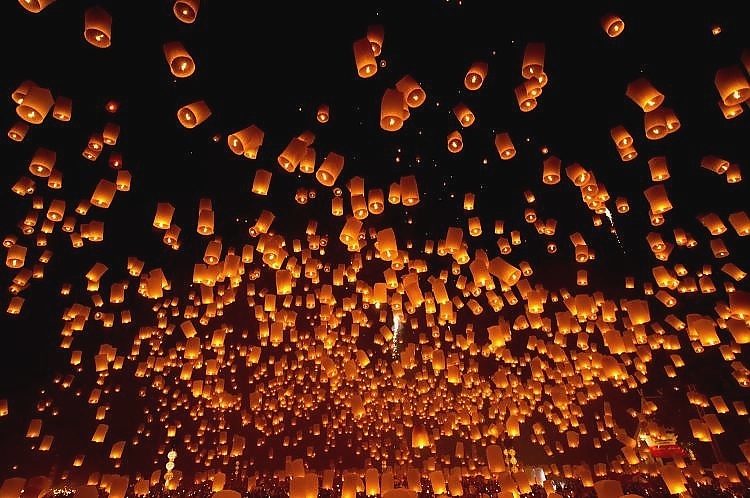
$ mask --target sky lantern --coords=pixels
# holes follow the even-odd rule
[[[200,0],[175,0],[173,6],[173,12],[176,18],[183,23],[190,24],[194,23],[197,17],[200,5]]]
[[[100,48],[107,48],[111,46],[112,28],[112,17],[105,9],[100,6],[94,6],[89,8],[85,11],[84,22],[84,37],[86,41],[95,47]]]

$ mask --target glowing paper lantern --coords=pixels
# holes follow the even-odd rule
[[[38,13],[53,3],[56,0],[19,0],[19,4],[28,11],[32,13]]]
[[[53,118],[58,120],[64,122],[70,121],[72,112],[72,101],[70,98],[62,96],[58,96],[55,102],[53,109]]]
[[[408,110],[404,94],[398,90],[394,89],[386,89],[381,102],[380,126],[383,130],[390,131],[396,131],[402,128],[404,122],[409,116]]]
[[[497,133],[495,137],[495,145],[496,149],[502,160],[508,160],[514,157],[516,153],[516,151],[511,139],[508,133],[503,132],[501,133]]]
[[[645,112],[651,112],[658,108],[664,102],[664,95],[659,92],[645,77],[641,77],[628,84],[626,92],[627,97],[637,104]]]
[[[111,44],[111,40],[112,18],[110,14],[100,6],[95,6],[85,10],[84,23],[84,37],[87,42],[98,48],[108,48]]]
[[[200,4],[200,0],[175,0],[173,7],[173,13],[177,19],[184,23],[191,24],[196,20]]]
[[[354,42],[353,47],[356,68],[359,76],[363,78],[369,78],[373,76],[377,73],[378,67],[371,43],[367,38],[363,38]]]
[[[750,96],[750,85],[744,71],[740,66],[736,64],[718,69],[716,73],[714,82],[724,105],[731,106],[737,105],[747,101]]]
[[[332,187],[336,180],[342,171],[344,166],[344,157],[334,152],[330,152],[323,161],[316,172],[316,178],[322,185]]]
[[[467,89],[474,91],[480,89],[487,75],[488,68],[488,64],[484,62],[478,61],[471,65],[464,79],[464,84]]]
[[[426,93],[415,79],[408,74],[396,83],[396,89],[403,94],[405,103],[411,108],[416,108],[422,105],[426,99]]]
[[[193,59],[181,43],[177,41],[171,41],[173,42],[168,42],[163,45],[163,50],[166,60],[169,65],[171,73],[176,77],[183,78],[191,76],[195,70],[195,64]]]
[[[618,16],[614,14],[610,13],[603,16],[600,21],[602,27],[607,35],[611,37],[616,37],[620,35],[624,30],[625,26],[624,21]]]
[[[35,86],[31,86],[28,90],[26,94],[21,97],[16,110],[19,117],[30,124],[41,124],[55,103],[51,93],[48,89]]]
[[[187,128],[193,128],[205,121],[212,113],[205,101],[197,101],[180,108],[177,114],[178,120],[183,127]]]

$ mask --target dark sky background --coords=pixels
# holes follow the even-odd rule
[[[91,305],[84,276],[96,261],[111,268],[102,286],[127,277],[125,266],[130,255],[146,261],[146,270],[162,268],[174,284],[168,295],[185,299],[191,286],[193,264],[200,261],[208,239],[194,232],[200,198],[211,198],[224,248],[256,243],[247,232],[263,209],[275,213],[274,230],[290,239],[302,238],[309,219],[318,220],[318,233],[330,237],[325,263],[347,263],[351,256],[337,240],[344,219],[330,215],[331,189],[318,184],[313,175],[284,172],[275,159],[292,138],[307,130],[314,132],[319,164],[328,151],[347,158],[337,187],[360,175],[367,186],[385,189],[404,175],[416,175],[422,202],[413,208],[388,204],[384,214],[366,218],[365,228],[394,227],[401,245],[413,240],[410,257],[427,259],[432,276],[450,268],[451,258],[421,255],[425,240],[443,239],[449,226],[465,227],[468,217],[481,216],[484,234],[467,240],[470,253],[483,248],[491,258],[498,255],[493,220],[506,220],[506,231],[521,230],[524,242],[506,257],[513,265],[528,260],[535,269],[531,281],[550,290],[569,289],[574,294],[600,290],[613,300],[641,298],[656,261],[644,237],[655,230],[674,243],[673,228],[682,228],[699,242],[697,249],[676,248],[666,266],[682,263],[694,274],[711,264],[717,293],[679,295],[680,304],[669,311],[651,297],[652,320],[698,312],[716,318],[715,303],[727,300],[719,267],[728,261],[750,269],[747,244],[728,224],[728,214],[747,209],[747,181],[729,185],[723,177],[700,167],[702,157],[714,154],[747,169],[748,116],[723,119],[713,78],[717,69],[740,63],[742,48],[749,48],[747,21],[719,2],[693,9],[638,9],[622,1],[593,8],[587,5],[495,7],[482,1],[336,2],[202,2],[195,24],[183,24],[172,15],[172,1],[105,1],[98,3],[112,14],[112,47],[98,50],[83,39],[84,12],[95,2],[59,0],[35,15],[11,1],[0,6],[0,37],[3,46],[1,127],[8,129],[18,120],[10,94],[27,79],[73,100],[73,119],[67,124],[48,117],[42,125],[32,126],[23,143],[0,138],[2,234],[15,234],[29,249],[27,268],[41,252],[34,235],[24,237],[17,226],[32,208],[32,196],[20,197],[11,191],[38,146],[55,150],[64,178],[63,190],[52,191],[37,177],[37,195],[45,200],[64,198],[71,213],[80,199],[88,199],[99,180],[116,177],[106,160],[113,149],[133,176],[131,192],[119,192],[109,210],[94,208],[78,221],[104,220],[105,240],[75,250],[59,227],[47,237],[53,260],[21,295],[26,299],[21,315],[0,317],[0,398],[9,400],[10,414],[0,418],[0,476],[70,470],[75,455],[86,454],[83,471],[143,472],[163,467],[164,428],[145,422],[152,435],[131,446],[139,424],[158,409],[159,400],[151,386],[154,376],[134,377],[137,360],[129,359],[105,381],[110,433],[105,444],[90,443],[96,409],[85,402],[97,379],[91,364],[100,344],[113,344],[126,355],[141,324],[154,326],[153,303],[135,293],[139,279],[131,278],[126,307],[106,304],[108,310],[132,309],[134,323],[109,329],[90,323],[71,348],[84,351],[84,367],[68,391],[53,382],[71,373],[70,351],[60,348],[63,311],[76,302]],[[662,365],[670,363],[668,351],[655,351],[643,393],[660,401],[662,423],[679,429],[681,441],[691,439],[686,419],[698,417],[684,395],[689,383],[708,395],[748,401],[715,345],[696,356],[683,331],[681,354],[687,363],[674,381],[666,378]],[[567,165],[579,161],[609,190],[611,211],[618,196],[629,199],[630,213],[613,215],[616,238],[607,219],[597,228],[577,189],[564,175],[557,186],[541,183],[542,163],[551,153]],[[681,120],[681,130],[659,141],[647,140],[643,131],[643,112],[625,94],[629,82],[646,76]],[[249,448],[239,462],[249,468],[280,468],[284,456],[303,457],[307,446],[320,446],[322,439],[308,435],[310,423],[298,421],[305,437],[297,447],[285,448],[275,436],[253,455],[257,433],[228,414],[229,431],[246,435]],[[406,74],[416,78],[428,97],[395,134],[379,129],[380,97]],[[547,83],[534,111],[521,113],[512,90],[523,81],[520,68],[525,46],[531,42],[545,42]],[[647,160],[657,155],[667,156],[671,177],[664,183],[674,206],[662,227],[650,226],[643,190],[652,185]],[[578,448],[551,459],[528,440],[530,422],[516,442],[521,460],[533,463],[610,461],[619,452],[616,443],[595,451],[588,435]],[[375,23],[384,26],[384,43],[378,73],[368,80],[357,77],[351,45]],[[249,329],[248,345],[257,345],[257,324],[244,299],[244,282],[235,304],[200,333],[208,333],[225,322],[236,328],[231,344],[242,344],[238,331]],[[307,460],[313,468],[364,464],[364,456],[351,449],[352,435],[342,435],[336,445]],[[266,133],[256,161],[233,155],[227,146],[226,136],[253,123]],[[167,247],[151,224],[159,202],[170,202],[176,209],[173,221],[183,228],[179,251]],[[721,415],[727,433],[716,437],[727,460],[742,460],[736,444],[749,436],[747,416]],[[168,41],[181,41],[196,62],[196,74],[183,80],[171,76],[161,48]],[[93,163],[80,156],[89,138],[109,121],[122,125],[118,142]],[[714,259],[708,245],[711,238],[697,217],[714,211],[730,228],[722,239],[732,254],[725,260]],[[475,125],[462,131],[465,149],[457,155],[447,152],[446,135],[460,127],[450,109],[462,101],[478,116]],[[182,128],[175,117],[178,108],[196,100],[205,100],[214,114],[195,129]],[[541,236],[523,220],[526,190],[534,193],[537,216],[559,221],[555,237]],[[621,162],[609,130],[624,125],[634,137],[638,159]],[[465,308],[459,312],[456,331],[474,322],[478,341],[497,317],[485,303],[483,315],[475,317]],[[626,425],[625,408],[638,406],[638,394],[605,386],[606,397]],[[36,451],[38,440],[24,438],[30,418],[44,419],[43,433],[56,435],[51,452]],[[465,90],[462,79],[474,61],[488,62],[488,77],[479,92]],[[580,231],[597,257],[586,265],[575,264],[568,235]],[[626,22],[623,35],[609,39],[599,24],[602,14],[615,11]],[[509,132],[518,152],[513,160],[501,161],[492,142],[498,132]],[[249,191],[257,168],[274,172],[268,197],[256,196]],[[367,263],[359,278],[371,282],[382,280],[383,262]],[[108,456],[113,441],[129,441],[119,469]],[[389,361],[371,342],[375,329],[363,332],[357,346]],[[200,470],[176,438],[168,444],[181,450],[183,470]],[[302,206],[293,200],[298,187],[315,190],[317,197]],[[274,289],[273,271],[256,264],[262,271],[256,287]],[[516,333],[510,345],[522,357],[530,330]],[[588,430],[595,433],[594,414],[602,412],[601,399],[586,410]],[[330,105],[331,121],[323,125],[314,118],[319,104]],[[707,466],[714,456],[706,442],[693,445]],[[576,270],[588,269],[590,286],[576,288]],[[476,194],[475,212],[462,209],[467,192]],[[481,358],[481,375],[492,375],[498,365]],[[9,287],[17,271],[4,267],[2,277]],[[511,322],[520,310],[509,306],[501,314]],[[635,276],[636,290],[624,289],[624,276]],[[545,250],[549,238],[560,246],[553,256]],[[383,440],[398,447],[399,437],[383,433]],[[71,296],[60,297],[60,287],[72,283]],[[120,103],[116,114],[105,111],[109,101]],[[417,332],[406,331],[405,342],[417,342]],[[174,368],[164,375],[169,383],[180,375]],[[724,344],[732,340],[727,330],[718,330]],[[164,337],[166,351],[179,339]],[[736,359],[747,363],[745,344]],[[275,460],[267,460],[268,447],[275,448]],[[559,436],[548,430],[548,445]],[[4,293],[3,310],[12,297]]]

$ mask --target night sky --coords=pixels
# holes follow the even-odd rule
[[[748,167],[748,110],[730,119],[721,112],[716,70],[734,67],[748,80],[748,22],[718,3],[654,12],[615,1],[601,7],[533,4],[505,7],[481,1],[337,2],[202,2],[193,24],[176,19],[172,1],[56,1],[35,14],[10,1],[0,6],[2,125],[7,131],[21,120],[11,95],[27,80],[73,102],[70,122],[48,117],[31,126],[22,141],[0,138],[2,237],[28,248],[23,268],[3,267],[0,363],[0,400],[7,400],[8,413],[0,417],[0,477],[64,472],[80,477],[94,471],[148,475],[166,463],[165,451],[176,449],[183,472],[284,469],[285,457],[302,458],[313,469],[423,464],[433,456],[444,466],[472,465],[454,455],[455,441],[464,441],[481,467],[485,445],[504,441],[528,464],[611,462],[621,456],[617,427],[633,435],[641,393],[660,407],[654,419],[673,429],[706,467],[716,458],[709,443],[694,440],[687,421],[700,416],[686,395],[690,385],[707,399],[722,395],[730,412],[717,414],[726,432],[713,436],[726,461],[743,461],[738,445],[750,436],[747,414],[738,414],[732,401],[748,402],[747,346],[726,325],[742,328],[750,315],[729,294],[748,291],[746,282],[721,271],[729,263],[750,272],[747,242],[729,221],[748,208],[748,181],[729,181]],[[434,291],[429,279],[443,277],[456,314],[449,324],[421,303],[409,310],[402,285],[387,294],[403,294],[404,310],[362,302],[393,264],[377,257],[376,234],[390,227],[395,233],[405,268],[396,270],[399,281],[415,271],[424,298]],[[561,382],[578,408],[576,393],[594,389],[554,375],[594,350],[621,363],[624,379],[593,378],[603,391],[581,407],[580,447],[571,449],[553,421],[549,387]],[[413,206],[385,201],[384,211],[361,220],[362,249],[350,251],[338,237],[352,211],[349,187],[360,178],[366,191],[389,188],[415,176],[421,201]],[[559,296],[585,294],[613,302],[617,309],[613,330],[641,338],[625,353],[612,352],[601,334],[602,310],[580,321],[589,348],[581,348],[578,333],[559,334],[559,314],[570,311]],[[493,311],[486,286],[476,285],[470,262],[497,259],[534,270],[511,289],[518,301]],[[312,173],[284,171],[277,158],[296,136],[313,137],[316,170],[331,152],[346,158],[334,186],[324,186]],[[645,111],[627,96],[628,86],[643,78],[657,90],[679,121],[679,129],[655,141],[644,134]],[[257,249],[234,282],[230,277],[207,289],[193,279],[211,241],[221,241],[221,261],[249,244]],[[382,96],[408,75],[427,93],[398,131],[383,131],[380,122]],[[278,294],[274,313],[256,311],[276,292],[277,273],[258,248],[270,235],[281,237],[297,269],[287,308]],[[521,70],[527,46],[543,43],[545,84],[533,110],[522,113],[514,90],[526,81]],[[500,350],[491,348],[487,328],[514,323],[527,312],[523,288],[544,290],[546,327],[517,327]],[[63,200],[77,234],[94,220],[104,222],[104,239],[74,248],[62,222],[42,224],[53,200]],[[382,27],[383,42],[376,75],[359,77],[352,45],[376,26]],[[74,213],[102,180],[114,182],[120,169],[133,175],[129,191],[118,191],[110,207]],[[111,46],[98,49],[84,39],[85,12],[97,5],[111,15]],[[265,134],[255,160],[232,153],[226,137],[253,124]],[[39,148],[56,151],[55,170],[63,172],[63,188],[55,189],[28,169]],[[181,79],[171,74],[162,46],[179,41],[196,64],[193,75]],[[600,205],[587,205],[565,169],[577,163],[596,178]],[[445,239],[450,228],[461,228],[469,262],[424,249]],[[175,208],[171,222],[182,228],[177,248],[163,242],[164,231],[152,225],[160,202]],[[663,185],[673,206],[658,226],[651,223],[645,190]],[[709,317],[720,343],[702,343],[670,323]],[[82,157],[92,135],[100,134],[109,122],[120,125],[119,137],[93,161]],[[411,447],[412,427],[426,427],[433,436],[458,416],[456,430],[418,451]],[[191,130],[178,123],[179,108],[204,100],[212,115]],[[433,367],[434,349],[455,358],[463,380],[454,384]],[[631,134],[638,157],[624,162],[610,132],[620,125]],[[191,319],[203,343],[201,359],[185,358],[184,322]],[[213,236],[196,232],[200,204],[210,198],[215,222]],[[633,326],[623,305],[636,299],[648,302],[649,322]],[[487,76],[479,90],[467,90],[463,79],[474,62],[487,63]],[[283,321],[296,311],[277,345],[258,337],[268,323]],[[543,393],[528,400],[535,357],[546,364]],[[509,412],[531,406],[517,437],[504,436]],[[616,429],[595,449],[606,402],[614,409]],[[169,282],[157,299],[138,291],[160,269]],[[84,327],[66,344],[72,309],[91,308]],[[680,282],[679,289],[660,288],[651,269],[664,265]],[[620,36],[609,37],[600,24],[605,13],[620,16],[625,26]],[[562,341],[568,360],[555,362],[550,348],[528,347],[530,335],[549,345]],[[333,319],[321,319],[320,289],[333,284]],[[562,164],[559,184],[543,183],[543,163],[558,158]],[[393,348],[382,335],[400,312],[407,322]],[[658,259],[646,239],[654,232],[673,248],[666,260]],[[499,156],[494,137],[508,133],[517,153],[508,161]],[[250,191],[258,169],[273,173],[267,196]],[[268,235],[250,233],[264,210],[276,215]],[[669,178],[654,180],[648,161],[661,156],[668,163]],[[463,128],[452,110],[460,103],[471,109],[477,120]],[[581,234],[590,259],[577,263],[571,234]],[[711,213],[723,222],[727,232],[713,235],[702,221]],[[341,376],[322,381],[320,350]],[[105,371],[95,371],[104,344],[116,350]],[[35,181],[35,192],[23,196],[13,192],[21,177]],[[713,156],[732,164],[728,173],[702,168]],[[108,268],[94,289],[86,276],[97,262]],[[334,285],[338,266],[356,269],[350,282]],[[110,302],[112,284],[126,284],[124,303]],[[235,436],[246,438],[244,453],[225,456]],[[678,339],[679,351],[655,347],[661,335]],[[464,149],[450,153],[447,136],[459,130]],[[198,379],[213,387],[213,398],[192,394]],[[415,363],[397,376],[403,355],[414,347]],[[665,371],[677,353],[685,363],[672,379]],[[556,221],[554,233],[543,233],[527,217],[531,209],[542,227]],[[32,418],[43,421],[39,437],[25,437]],[[497,371],[518,380],[520,387],[497,385]],[[90,441],[100,423],[110,425],[103,443]],[[531,437],[535,421],[547,428],[542,445]],[[128,273],[129,257],[145,262],[141,274]],[[25,268],[35,274],[24,287],[13,282]],[[25,299],[18,314],[5,313],[16,295]],[[126,441],[122,458],[109,458],[113,443]],[[661,289],[677,299],[669,308],[654,295]],[[331,202],[343,196],[344,216],[332,215]],[[500,248],[516,230],[519,238],[506,255]],[[322,124],[316,117],[321,104],[329,107],[330,119]],[[729,254],[718,258],[709,243],[723,243]],[[482,234],[469,235],[470,219],[480,220]],[[354,395],[364,400],[363,414],[351,407]],[[253,365],[244,353],[257,348],[261,355]],[[588,271],[588,285],[577,285],[578,271]],[[55,437],[47,452],[38,448],[47,435]],[[360,351],[371,364],[351,366]],[[618,212],[616,199],[626,199],[630,211]],[[654,350],[638,372],[643,348]],[[318,337],[327,322],[332,344]],[[494,274],[495,295],[503,294],[500,277]],[[215,376],[205,372],[212,360],[220,366]],[[53,255],[47,264],[37,261],[46,249]],[[225,330],[225,339],[214,344],[215,330]],[[70,365],[75,351],[81,351],[81,365]],[[109,327],[96,313],[116,317]],[[456,413],[477,410],[469,422]],[[262,393],[262,404],[252,407],[253,394]],[[698,245],[680,243],[680,231]],[[193,377],[180,378],[189,363]]]

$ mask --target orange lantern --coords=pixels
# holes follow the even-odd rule
[[[111,44],[111,30],[112,18],[110,14],[100,6],[95,6],[85,10],[84,26],[85,24],[84,35],[85,40],[92,45],[98,48],[108,48]]]
[[[495,137],[495,145],[496,149],[502,160],[508,160],[514,157],[516,153],[514,146],[510,137],[508,133],[502,132],[504,133],[497,133]]]
[[[176,77],[183,78],[191,76],[195,70],[195,64],[193,59],[181,43],[177,41],[171,41],[173,42],[168,42],[163,45],[163,51],[171,72]]]
[[[662,181],[667,180],[670,176],[665,156],[659,156],[649,159],[648,163],[652,181]]]
[[[363,78],[368,78],[373,76],[376,74],[378,67],[371,43],[367,38],[363,38],[354,42],[353,47],[356,68],[359,76]]]
[[[72,101],[69,97],[58,96],[55,102],[53,109],[53,118],[65,122],[70,121],[72,112]]]
[[[38,148],[31,160],[28,169],[33,175],[44,178],[49,177],[55,165],[56,159],[56,152],[43,148]]]
[[[464,82],[466,88],[473,91],[478,90],[482,85],[487,76],[488,66],[486,62],[477,61],[471,65],[465,77]]]
[[[666,111],[668,110],[664,107],[661,107],[650,112],[646,112],[644,115],[644,127],[647,139],[656,140],[661,139],[668,135],[671,131],[668,126]]]
[[[458,103],[453,109],[454,114],[459,121],[462,127],[467,127],[472,125],[475,121],[475,116],[468,106],[462,103]]]
[[[450,133],[447,138],[447,144],[448,150],[452,153],[456,153],[460,152],[463,148],[463,141],[460,132],[457,130]]]
[[[603,16],[600,21],[602,27],[607,35],[611,37],[616,37],[620,35],[623,31],[625,27],[624,21],[618,16],[610,13]]]
[[[251,159],[255,159],[259,148],[262,144],[264,139],[264,132],[255,125],[251,125],[243,129],[228,135],[227,139],[230,150],[237,155],[243,155],[247,158]]]
[[[426,93],[415,79],[408,74],[396,83],[396,89],[403,94],[407,106],[411,108],[416,108],[422,105],[426,99]]]
[[[27,123],[19,121],[12,126],[8,132],[8,137],[12,140],[18,142],[22,142],[28,132],[29,126]]]
[[[529,93],[529,89],[526,83],[522,83],[522,84],[516,87],[514,91],[519,109],[523,112],[528,112],[536,108],[537,104],[536,98]],[[527,80],[530,81],[535,81],[533,80]]]
[[[204,122],[212,113],[205,101],[197,101],[180,108],[177,114],[178,120],[183,127],[191,129]]]
[[[19,4],[28,11],[32,13],[38,13],[40,12],[54,2],[56,0],[19,0]]]
[[[557,156],[551,156],[544,160],[543,164],[543,168],[542,179],[544,184],[552,185],[559,183],[560,179],[561,161]]]
[[[635,80],[628,85],[626,91],[626,96],[641,107],[644,112],[650,112],[658,108],[664,102],[664,95],[654,88],[648,79],[642,77]]]
[[[272,173],[264,169],[258,169],[255,174],[253,183],[251,191],[256,194],[261,195],[267,195],[269,189]]]
[[[177,19],[184,23],[190,24],[195,22],[199,8],[200,0],[175,0],[173,7],[173,13]]]
[[[718,69],[716,73],[714,83],[724,104],[728,106],[737,105],[747,101],[750,97],[750,84],[747,79],[744,71],[739,65],[735,64],[730,66]]]
[[[319,123],[327,123],[330,118],[329,106],[325,104],[321,104],[318,108],[316,114],[316,118]]]
[[[403,126],[403,122],[407,119],[409,115],[407,106],[405,102],[404,94],[398,90],[394,89],[386,89],[381,102],[381,109],[380,124],[382,129],[388,131],[397,131]]]
[[[112,145],[116,145],[117,141],[120,131],[120,125],[112,122],[108,122],[104,127],[102,134],[102,139],[104,144],[112,146]]]
[[[400,185],[401,203],[406,206],[412,206],[418,204],[420,201],[419,190],[417,184],[416,177],[413,175],[408,175],[406,176],[402,176],[400,180]],[[390,199],[390,193],[389,195],[389,201]]]
[[[633,145],[633,139],[629,132],[622,126],[620,125],[615,127],[610,130],[610,134],[618,149],[620,149],[628,147]]]
[[[25,121],[31,124],[40,124],[44,119],[54,104],[54,99],[51,93],[48,89],[36,86],[32,86],[20,100],[16,109],[18,116]]]
[[[368,26],[366,37],[370,43],[373,54],[376,57],[380,56],[382,50],[382,46],[384,39],[384,29],[382,25],[377,24]]]
[[[330,187],[333,185],[343,169],[344,163],[344,157],[331,151],[326,157],[321,164],[316,173],[316,178],[322,185]]]
[[[526,46],[524,53],[521,73],[523,77],[527,79],[535,78],[544,73],[545,43],[540,42],[529,42]]]

